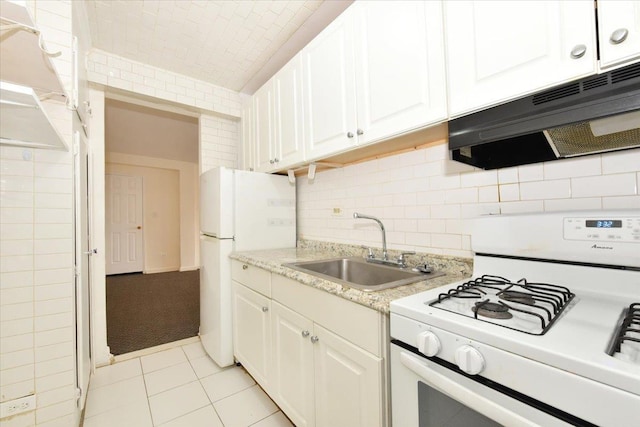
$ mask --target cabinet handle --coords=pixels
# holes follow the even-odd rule
[[[243,270],[247,270],[248,269],[248,265],[244,264],[242,267]]]
[[[363,135],[364,131],[361,129],[357,129],[357,135]]]
[[[278,163],[279,161],[279,159],[278,158],[274,158],[274,163]]]
[[[274,164],[276,162],[272,159],[270,159],[269,162],[270,164]]]
[[[616,30],[611,34],[610,39],[610,43],[616,45],[621,43],[625,41],[628,35],[628,29],[624,28],[621,28]]]
[[[312,336],[310,339],[312,343],[315,343],[319,341],[319,338],[316,336]]]
[[[355,135],[351,132],[348,132],[347,135],[348,138],[353,138],[354,136]]]
[[[268,312],[269,308],[265,306],[262,307],[262,312],[266,312],[264,313]]]
[[[580,45],[576,45],[571,51],[570,55],[572,59],[578,59],[584,56],[586,52],[587,48],[584,44],[578,44]]]
[[[303,330],[301,334],[303,338],[305,338],[309,336],[310,334],[310,332],[306,330]]]

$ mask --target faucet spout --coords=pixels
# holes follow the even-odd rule
[[[388,258],[386,240],[386,233],[385,228],[381,220],[375,217],[368,215],[362,214],[354,211],[353,217],[356,219],[369,219],[377,222],[380,227],[382,235],[382,242],[383,250],[382,259],[386,261]]]

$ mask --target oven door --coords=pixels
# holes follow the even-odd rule
[[[549,414],[511,397],[423,356],[392,343],[391,348],[391,372],[392,414],[393,426],[408,427],[472,426],[476,427],[505,426],[523,427],[544,426],[567,426],[571,425]]]

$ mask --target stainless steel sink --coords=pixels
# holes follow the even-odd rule
[[[376,291],[404,285],[444,275],[441,271],[425,274],[401,268],[368,263],[363,258],[353,257],[351,258],[340,258],[284,264],[284,266],[309,274],[366,291]]]

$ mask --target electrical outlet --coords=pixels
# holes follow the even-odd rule
[[[10,401],[4,402],[0,404],[0,419],[35,410],[36,406],[36,395],[31,395]]]

